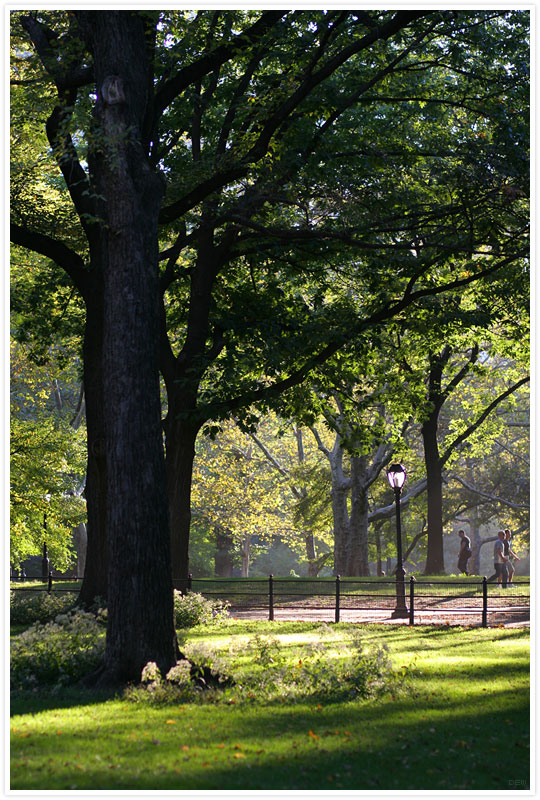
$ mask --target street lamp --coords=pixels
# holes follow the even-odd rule
[[[387,476],[390,486],[394,491],[396,507],[396,530],[397,552],[396,583],[396,606],[391,618],[406,618],[409,614],[406,604],[405,597],[405,572],[403,567],[401,533],[400,502],[401,490],[404,484],[406,477],[406,472],[404,468],[401,464],[394,463],[387,469]]]

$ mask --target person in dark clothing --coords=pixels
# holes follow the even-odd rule
[[[459,573],[464,573],[468,576],[467,567],[467,562],[472,553],[470,539],[465,534],[464,530],[459,530],[458,534],[461,539],[460,548],[458,556],[458,569]]]

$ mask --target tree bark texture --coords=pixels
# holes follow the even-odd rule
[[[350,533],[348,565],[348,571],[344,574],[352,576],[369,576],[368,545],[368,512],[369,508],[367,476],[367,461],[365,456],[352,456],[351,461],[351,508],[349,529]]]
[[[433,575],[444,573],[443,533],[442,512],[443,505],[442,492],[442,473],[440,462],[437,435],[438,408],[422,425],[422,434],[427,482],[427,524],[428,530],[427,553],[424,574]]]
[[[251,540],[251,534],[246,534],[242,545],[241,554],[242,559],[241,574],[242,577],[245,578],[249,577],[250,558]]]
[[[96,191],[105,198],[104,219],[100,227],[99,245],[104,279],[103,387],[107,484],[108,579],[108,623],[104,667],[99,683],[121,683],[138,679],[147,661],[155,661],[163,672],[176,662],[177,648],[174,628],[167,499],[161,425],[158,363],[159,307],[157,225],[163,190],[161,181],[150,169],[141,142],[153,76],[146,55],[145,31],[142,17],[132,12],[82,12],[77,14],[93,54],[98,98],[95,109],[96,143],[90,167]]]
[[[172,395],[169,395],[169,413],[164,425],[166,442],[166,476],[170,522],[170,547],[173,584],[178,588],[185,583],[189,573],[189,540],[191,517],[191,497],[192,475],[197,428],[185,423],[179,416],[178,404],[170,402]]]
[[[108,569],[106,523],[107,487],[105,432],[103,397],[103,384],[101,370],[103,344],[102,340],[103,322],[103,297],[102,291],[86,298],[86,321],[83,348],[83,357],[87,438],[87,467],[85,493],[87,509],[87,553],[83,580],[78,602],[84,607],[91,605],[97,597],[108,599]]]

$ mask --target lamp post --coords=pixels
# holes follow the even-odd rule
[[[406,618],[409,614],[406,603],[405,596],[405,572],[403,567],[401,533],[400,502],[401,490],[404,484],[406,476],[406,472],[404,468],[401,464],[394,463],[387,469],[387,477],[390,485],[394,491],[396,507],[396,531],[397,553],[396,582],[396,606],[391,616],[393,618]]]

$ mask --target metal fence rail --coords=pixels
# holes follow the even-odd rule
[[[276,611],[291,610],[333,611],[336,622],[347,616],[348,611],[385,612],[391,614],[396,605],[396,580],[342,579],[338,576],[331,579],[275,578],[271,575],[266,579],[214,579],[189,577],[186,581],[174,583],[183,591],[195,591],[208,598],[226,600],[234,611],[266,609],[270,620],[274,620]],[[476,581],[426,581],[412,577],[406,583],[409,623],[413,625],[430,615],[448,615],[480,619],[483,626],[487,626],[488,616],[500,618],[502,614],[525,618],[530,615],[530,581],[522,581],[504,588],[500,585],[489,583],[485,577]]]
[[[346,618],[349,612],[382,612],[391,616],[396,604],[396,581],[365,578],[274,578],[273,574],[266,578],[230,578],[224,579],[194,578],[190,575],[187,579],[174,580],[175,587],[184,593],[197,592],[209,599],[227,601],[233,611],[266,611],[270,620],[274,620],[275,613],[287,610],[332,612],[335,622]],[[481,620],[481,625],[486,627],[489,619],[494,624],[510,617],[518,621],[530,618],[530,581],[521,581],[505,586],[489,582],[485,577],[476,581],[426,581],[412,577],[405,583],[408,621],[411,626],[421,621],[433,621],[446,615],[465,620]],[[23,578],[14,580],[22,586],[15,588],[16,592],[79,592],[79,587],[69,588],[53,586],[53,576],[49,574],[48,580],[40,586],[25,586]],[[65,585],[66,579],[58,579]]]

